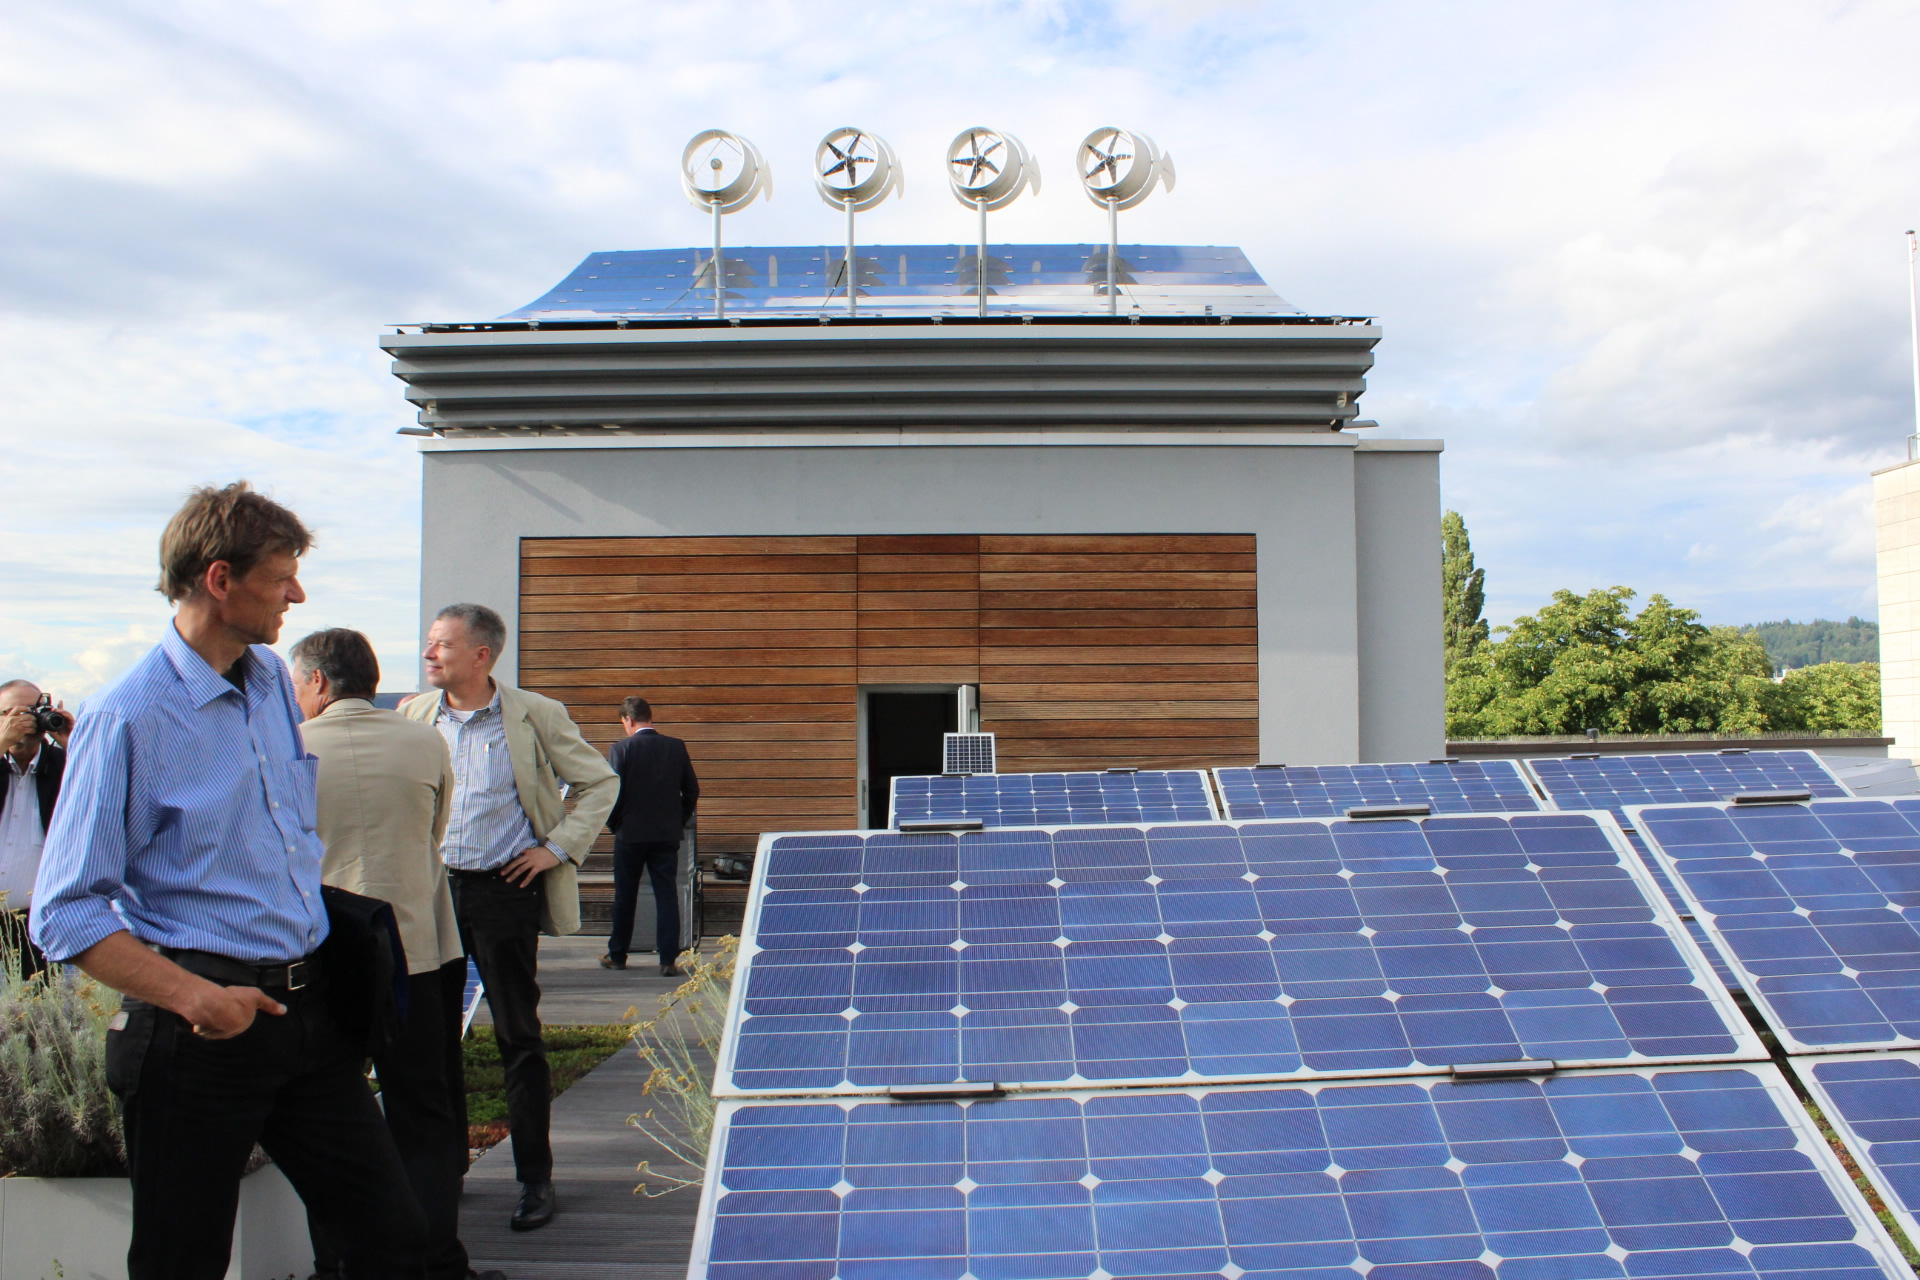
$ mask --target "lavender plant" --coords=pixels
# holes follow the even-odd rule
[[[0,1176],[66,1177],[119,1175],[125,1173],[125,1148],[119,1112],[105,1080],[105,1039],[107,1025],[119,1006],[119,996],[67,966],[55,966],[40,975],[27,976],[18,950],[0,930]]]

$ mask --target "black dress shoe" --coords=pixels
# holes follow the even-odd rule
[[[555,1208],[555,1193],[551,1180],[537,1183],[523,1183],[521,1198],[510,1220],[510,1228],[516,1231],[530,1231],[545,1226],[552,1219]]]
[[[603,954],[599,959],[599,963],[602,968],[613,970],[624,970],[627,966],[626,957],[615,957],[611,955]]]
[[[677,967],[674,963],[669,961],[662,964],[660,970],[660,976],[664,978],[671,978],[681,976]]]

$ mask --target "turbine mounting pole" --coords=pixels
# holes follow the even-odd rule
[[[1912,346],[1915,405],[1915,432],[1908,438],[1908,454],[1910,460],[1920,457],[1920,275],[1916,275],[1916,260],[1920,258],[1920,237],[1911,229],[1906,232],[1908,251],[1910,309],[1910,329]]]
[[[983,198],[975,200],[978,213],[979,235],[978,255],[976,262],[976,287],[979,318],[987,317],[987,273],[986,262],[987,240],[987,201]]]
[[[857,274],[855,268],[855,202],[850,195],[845,202],[847,225],[847,242],[845,271],[847,284],[847,309],[849,317],[857,315]]]
[[[1110,195],[1104,198],[1109,218],[1109,253],[1106,264],[1106,287],[1109,315],[1117,315],[1117,226],[1118,200]]]
[[[716,198],[712,202],[714,248],[711,264],[714,286],[714,315],[716,319],[725,319],[723,268],[723,220],[720,200]]]

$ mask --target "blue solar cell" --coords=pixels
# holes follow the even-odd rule
[[[1633,806],[1628,812],[1656,853],[1663,857],[1693,911],[1735,967],[1738,976],[1791,1052],[1920,1045],[1920,850],[1920,801],[1840,800],[1788,805]]]
[[[973,775],[969,777],[907,776],[893,778],[890,826],[906,821],[977,818],[989,827],[1047,826],[1144,822],[1204,821],[1220,817],[1204,770]]]
[[[1815,1099],[1912,1238],[1920,1238],[1920,1124],[1920,1053],[1891,1051],[1879,1053],[1805,1057],[1791,1060],[1795,1071],[1808,1086]]]
[[[1579,1063],[1759,1056],[1759,1045],[1605,815],[1543,813],[1432,817],[1419,821],[1297,821],[987,831],[961,834],[823,833],[763,837],[749,903],[735,1009],[721,1052],[720,1093],[856,1090],[960,1080],[1036,1085],[1416,1073],[1454,1064],[1529,1058]]]
[[[1341,817],[1349,807],[1397,803],[1429,803],[1435,813],[1540,811],[1544,807],[1514,760],[1462,761],[1352,765],[1215,768],[1214,773],[1228,818]]]
[[[723,1102],[715,1125],[690,1274],[695,1280],[956,1278],[1231,1277],[1335,1280],[1380,1269],[1413,1280],[1590,1280],[1720,1274],[1867,1280],[1906,1275],[1897,1251],[1771,1063],[1745,1067],[1581,1071],[1537,1081],[1456,1082],[1433,1078],[1386,1083],[1089,1092],[956,1103]]]

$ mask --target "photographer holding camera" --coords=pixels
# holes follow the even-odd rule
[[[0,685],[0,752],[6,759],[5,786],[0,788],[0,894],[5,894],[5,910],[0,913],[0,928],[12,950],[20,957],[24,973],[31,976],[47,967],[43,956],[27,937],[27,918],[47,827],[53,815],[66,760],[65,747],[74,719],[30,681],[16,679]]]

